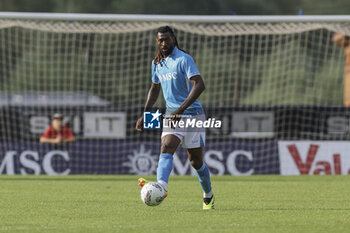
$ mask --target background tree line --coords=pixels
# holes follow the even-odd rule
[[[250,105],[341,105],[342,101],[344,60],[343,50],[335,46],[331,39],[333,32],[325,29],[307,31],[302,33],[261,35],[251,32],[244,35],[230,36],[206,36],[176,31],[180,45],[194,57],[201,72],[205,78],[208,90],[201,98],[202,103],[209,105],[221,104],[225,106]],[[118,105],[143,105],[150,82],[150,65],[156,50],[154,39],[154,31],[143,31],[132,33],[109,34],[101,33],[60,33],[17,27],[7,27],[0,29],[0,92],[9,93],[32,91],[56,92],[61,91],[91,93]],[[299,9],[304,9],[304,14],[311,13],[320,14],[324,12],[345,14],[350,3],[339,0],[331,4],[324,0],[316,1],[297,0],[293,2],[286,0],[239,0],[235,1],[223,0],[192,0],[190,5],[186,0],[170,1],[160,0],[156,1],[150,0],[139,1],[133,0],[88,0],[84,1],[70,0],[34,0],[30,1],[20,0],[0,0],[0,11],[66,12],[95,13],[183,14],[297,14]],[[159,104],[165,104],[161,99]]]
[[[0,11],[43,12],[92,13],[138,14],[188,14],[211,15],[296,15],[302,12],[304,14],[350,14],[350,1],[344,0],[270,0],[204,0],[178,0],[174,1],[164,0],[84,0],[86,1],[77,0],[0,0]]]

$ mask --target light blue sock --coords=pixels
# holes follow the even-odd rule
[[[211,183],[210,179],[210,175],[209,170],[206,164],[203,161],[203,164],[201,168],[197,170],[196,170],[198,178],[204,193],[204,197],[211,197],[212,193]]]
[[[166,187],[164,187],[167,191],[167,186],[170,174],[172,170],[173,166],[173,158],[172,154],[164,153],[165,154],[160,154],[159,159],[157,171],[157,180],[158,182],[161,181],[160,183],[164,186]]]

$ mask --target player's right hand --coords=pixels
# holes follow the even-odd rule
[[[138,120],[136,124],[136,130],[141,132],[142,130],[143,132],[143,116],[141,116]]]

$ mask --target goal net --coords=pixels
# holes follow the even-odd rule
[[[331,143],[330,148],[337,148],[336,142],[350,139],[349,121],[350,113],[344,104],[344,79],[345,59],[344,48],[337,47],[332,40],[333,34],[338,33],[350,36],[350,21],[302,20],[303,17],[287,21],[281,16],[279,20],[254,21],[231,17],[227,21],[191,20],[186,21],[186,17],[141,20],[137,17],[113,19],[104,18],[66,19],[50,17],[7,18],[3,16],[0,20],[0,174],[155,174],[160,146],[160,130],[146,130],[142,133],[135,131],[135,124],[142,111],[151,82],[151,62],[156,53],[155,31],[159,26],[168,25],[174,29],[180,47],[192,55],[205,82],[206,89],[199,99],[205,110],[207,116],[222,120],[222,129],[208,129],[204,157],[212,174],[248,175],[253,174],[282,174],[289,160],[284,161],[290,152],[291,163],[301,159],[296,167],[311,173],[313,161],[305,162],[325,142]],[[64,115],[64,121],[75,134],[76,142],[61,144],[39,144],[39,138],[50,124],[52,115],[58,112]],[[175,155],[173,174],[192,174],[185,149],[179,148]],[[161,94],[154,109],[164,109],[165,103]],[[331,172],[337,172],[336,163],[332,159]],[[328,173],[326,164],[318,173]],[[314,141],[309,145],[298,145],[308,141]],[[334,152],[328,148],[329,154]]]

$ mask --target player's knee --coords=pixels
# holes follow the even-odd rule
[[[161,145],[161,153],[167,153],[172,154],[174,153],[176,148],[172,148],[174,147],[166,143],[165,143]]]

